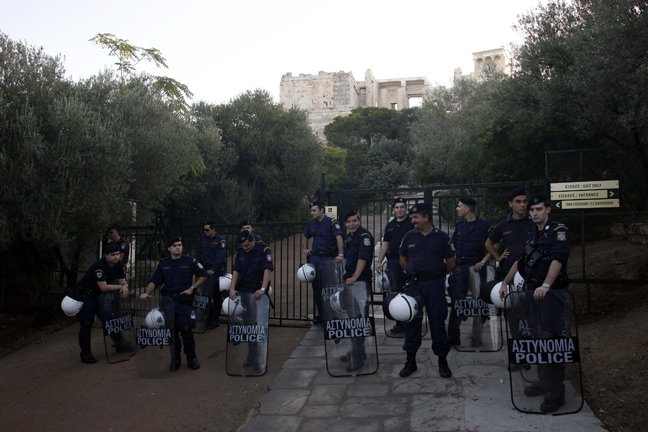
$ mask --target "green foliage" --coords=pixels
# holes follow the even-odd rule
[[[130,44],[128,40],[117,38],[112,34],[108,33],[99,33],[89,41],[103,48],[109,50],[109,55],[117,57],[118,61],[115,64],[121,80],[122,84],[126,84],[126,79],[130,77],[135,77],[136,73],[136,66],[143,60],[151,62],[157,67],[168,68],[166,60],[158,49],[140,47]],[[183,84],[172,78],[164,76],[156,76],[153,87],[163,95],[166,102],[171,109],[176,113],[189,114],[189,106],[186,101],[186,98],[190,98],[194,95],[185,84]]]
[[[236,156],[227,167],[227,176],[233,189],[244,193],[243,187],[252,192],[244,196],[252,198],[253,207],[245,217],[252,218],[259,222],[270,221],[281,221],[303,203],[306,197],[312,194],[316,189],[318,184],[322,155],[321,146],[309,127],[305,112],[297,109],[286,110],[280,105],[273,102],[271,96],[265,91],[258,90],[245,92],[229,103],[216,106],[205,104],[195,105],[195,117],[200,118],[211,118],[219,131],[225,153]]]
[[[379,143],[374,145],[365,155],[363,164],[359,167],[359,174],[363,188],[391,188],[408,183],[409,179],[409,170],[410,158],[405,144],[397,140],[382,139]]]
[[[323,146],[323,170],[326,174],[326,189],[335,189],[339,187],[339,182],[341,177],[345,171],[345,164],[348,151],[329,146]]]

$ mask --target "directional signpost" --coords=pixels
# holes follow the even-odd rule
[[[573,182],[551,184],[551,195],[552,207],[563,210],[603,208],[616,208],[620,207],[619,194],[619,180],[605,180],[603,181]]]

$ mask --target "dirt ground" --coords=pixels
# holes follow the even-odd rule
[[[267,386],[306,332],[305,328],[270,328],[269,373],[258,378],[230,377],[225,372],[225,325],[196,337],[201,370],[193,371],[184,366],[171,378],[154,380],[138,378],[133,360],[111,366],[105,361],[100,328],[93,330],[93,346],[100,363],[88,366],[79,362],[76,336],[78,329],[73,319],[61,316],[50,326],[37,328],[29,326],[34,316],[0,314],[0,369],[2,413],[0,417],[0,430],[133,430],[150,431],[192,430],[233,431],[246,421],[251,410],[256,409],[258,400],[267,390]],[[585,397],[594,412],[610,431],[643,431],[648,423],[645,390],[648,386],[648,319],[648,282],[645,286],[595,285],[590,287],[590,308],[586,306],[586,286],[573,285],[571,289],[576,298],[579,312],[579,328]],[[648,279],[648,246],[636,245],[628,247],[628,238],[619,237],[588,245],[588,276],[608,279],[637,278]],[[573,247],[570,268],[571,277],[580,277],[579,247]]]

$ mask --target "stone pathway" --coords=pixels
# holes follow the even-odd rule
[[[505,348],[495,353],[471,353],[452,350],[448,357],[453,376],[449,379],[439,378],[436,357],[432,354],[429,331],[417,356],[418,371],[408,378],[399,378],[398,373],[404,364],[405,354],[402,348],[402,339],[385,337],[382,315],[376,315],[376,326],[380,366],[375,374],[356,377],[331,378],[326,369],[325,351],[321,326],[313,326],[269,386],[270,391],[261,398],[259,409],[241,429],[245,432],[261,431],[266,432],[329,432],[472,431],[537,431],[541,430],[600,431],[605,430],[586,404],[579,413],[560,416],[524,414],[514,408],[511,401]]]

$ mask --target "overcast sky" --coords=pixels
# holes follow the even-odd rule
[[[520,42],[522,38],[511,29],[518,15],[527,13],[538,4],[538,0],[474,0],[452,1],[425,0],[375,1],[337,0],[320,1],[298,0],[251,1],[193,0],[114,0],[109,2],[82,0],[0,0],[0,30],[14,40],[26,41],[29,45],[42,46],[49,55],[64,55],[67,73],[75,80],[88,77],[114,64],[108,52],[88,41],[98,33],[111,33],[140,47],[155,47],[161,51],[170,68],[165,70],[143,65],[137,68],[159,75],[166,75],[188,85],[196,100],[222,104],[244,91],[259,88],[268,90],[278,102],[280,80],[284,73],[352,72],[357,81],[363,80],[366,69],[371,68],[376,79],[415,77],[427,77],[431,84],[449,85],[455,67],[462,67],[464,75],[472,71],[472,53]]]

